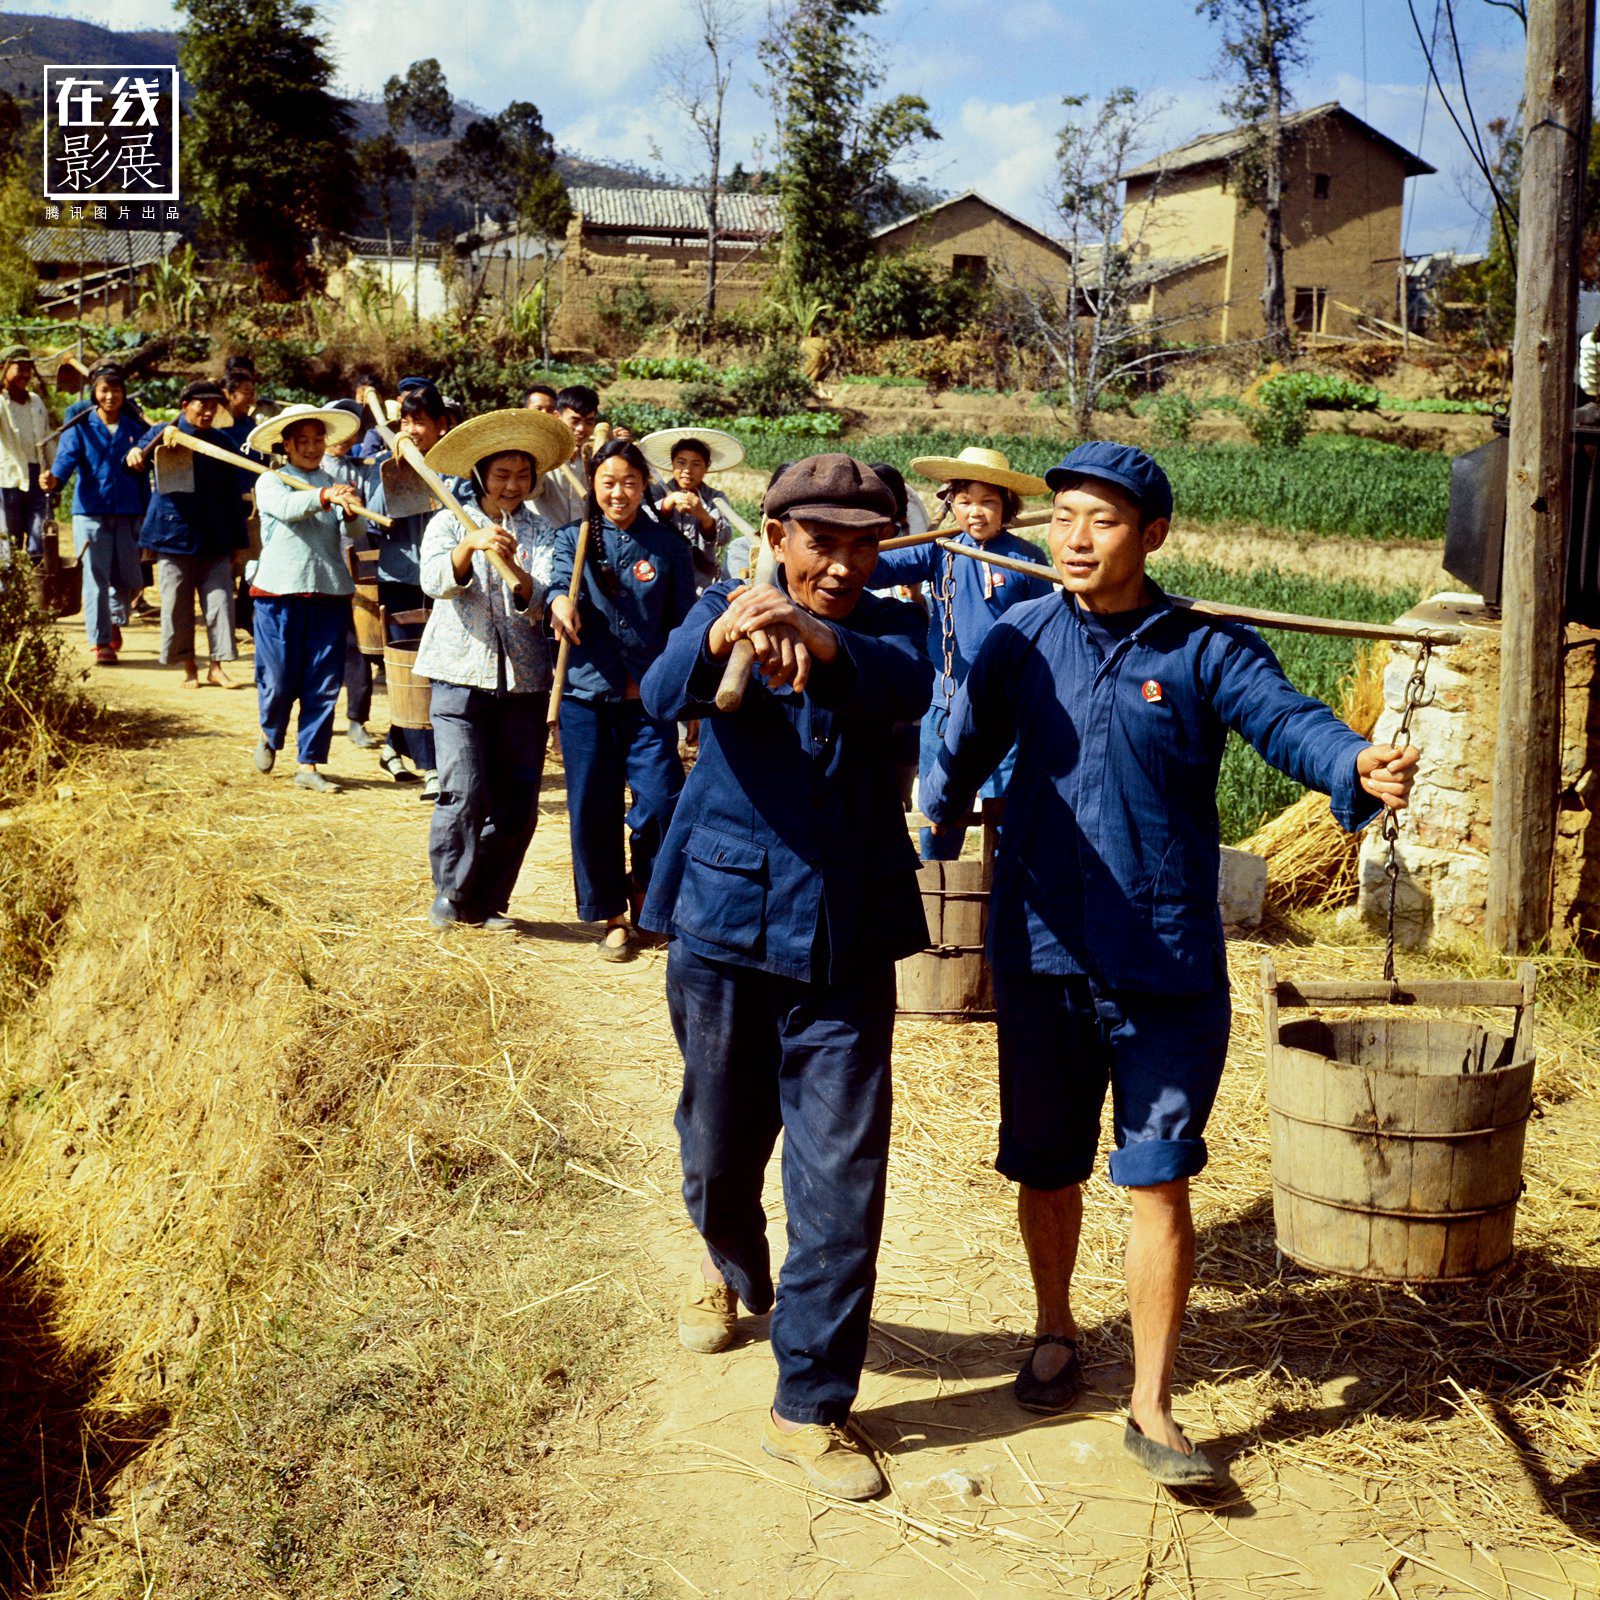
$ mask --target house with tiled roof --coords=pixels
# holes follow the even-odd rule
[[[685,188],[578,187],[567,191],[573,212],[560,257],[560,301],[554,312],[553,337],[561,346],[605,348],[625,334],[625,322],[645,305],[680,311],[704,299],[710,229],[704,192]],[[774,269],[780,222],[776,196],[726,192],[719,197],[717,299],[719,312],[753,304],[763,297]]]
[[[1402,229],[1405,183],[1435,171],[1427,162],[1334,101],[1287,116],[1283,223],[1286,308],[1291,326],[1308,335],[1350,336],[1376,319],[1394,324],[1404,303]],[[1237,127],[1200,136],[1124,173],[1123,243],[1132,250],[1150,287],[1145,313],[1169,340],[1221,342],[1262,335],[1265,215],[1245,180],[1253,130]]]
[[[980,283],[993,280],[1035,287],[1066,287],[1070,280],[1070,254],[1062,243],[972,189],[875,230],[871,240],[878,254],[918,254],[955,276],[964,276]]]

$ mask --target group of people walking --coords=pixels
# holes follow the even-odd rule
[[[347,674],[349,547],[364,512],[379,512],[377,583],[392,614],[423,613],[415,670],[431,684],[431,731],[390,737],[383,763],[413,761],[437,793],[429,840],[434,925],[511,929],[510,900],[534,831],[550,721],[559,726],[578,917],[601,928],[597,954],[612,961],[664,942],[666,1001],[685,1068],[677,1113],[685,1204],[704,1247],[676,1315],[682,1346],[711,1358],[737,1341],[741,1313],[767,1314],[778,1379],[761,1446],[831,1494],[860,1499],[882,1489],[881,1467],[848,1426],[867,1349],[889,1152],[895,963],[928,944],[905,796],[903,731],[915,728],[922,857],[953,857],[977,797],[1006,796],[987,927],[999,1036],[998,1170],[1017,1185],[1019,1225],[1037,1296],[1034,1337],[1013,1384],[1018,1406],[1045,1415],[1072,1410],[1083,1381],[1070,1288],[1105,1094],[1113,1095],[1112,1181],[1132,1195],[1126,1272],[1135,1362],[1124,1445],[1158,1482],[1204,1486],[1218,1471],[1173,1419],[1171,1377],[1195,1259],[1188,1184],[1206,1165],[1205,1128],[1226,1058],[1230,1007],[1217,886],[1217,778],[1230,730],[1304,785],[1325,791],[1347,829],[1406,803],[1418,752],[1370,743],[1290,684],[1266,643],[1244,626],[1174,606],[1145,570],[1175,512],[1166,474],[1140,449],[1080,444],[1039,480],[980,447],[912,464],[938,487],[938,542],[912,531],[922,509],[896,473],[830,452],[780,466],[749,529],[705,477],[739,460],[738,442],[707,428],[602,440],[594,391],[531,389],[524,405],[460,421],[433,384],[408,379],[395,414],[361,439],[364,406],[290,407],[237,442],[286,468],[254,483],[261,552],[251,571],[263,773],[272,769],[298,704],[298,785],[323,791],[334,705]],[[193,664],[193,597],[223,618],[227,575],[246,534],[236,467],[199,457],[191,489],[154,495],[136,539],[162,566],[163,659]],[[102,373],[93,428],[56,461],[79,473],[88,550],[107,523],[139,514],[105,462],[142,474],[157,443],[215,431],[215,386],[190,385],[177,423],[138,432]],[[780,1131],[789,1249],[775,1281],[761,1195]],[[1049,568],[1012,529],[1028,496],[1049,496]],[[129,588],[120,555],[96,568],[96,618]],[[440,504],[418,511],[399,467],[410,463]],[[211,637],[211,672],[231,658],[231,627]],[[698,729],[697,756],[686,776],[679,743]]]

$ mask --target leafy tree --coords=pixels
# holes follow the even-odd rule
[[[390,131],[386,131],[360,142],[356,150],[357,168],[364,190],[377,196],[386,244],[386,267],[389,285],[392,289],[393,227],[394,201],[396,186],[414,180],[415,168],[411,157]]]
[[[419,142],[426,137],[442,137],[450,131],[454,109],[443,72],[436,58],[426,58],[412,63],[404,77],[392,75],[384,85],[383,96],[390,133],[410,136],[410,157],[413,165],[412,194],[413,318],[419,318],[420,290],[420,250],[424,186],[418,162]]]
[[[984,291],[973,280],[939,272],[930,261],[913,256],[894,255],[877,258],[863,271],[852,300],[850,322],[855,332],[865,339],[919,338],[958,334],[976,311]]]
[[[334,73],[314,6],[301,0],[182,0],[188,24],[180,31],[180,64],[193,93],[185,118],[182,156],[185,184],[214,240],[238,248],[255,266],[270,297],[293,300],[319,288],[323,278],[312,256],[315,245],[342,235],[356,203],[350,112],[331,89]]]
[[[1223,102],[1222,111],[1250,129],[1253,137],[1238,168],[1242,201],[1261,204],[1265,218],[1265,257],[1262,296],[1263,314],[1269,345],[1279,354],[1287,353],[1289,342],[1283,262],[1284,115],[1293,102],[1287,76],[1309,62],[1307,33],[1313,14],[1312,0],[1199,0],[1197,12],[1222,28],[1220,72],[1234,82],[1233,92]]]
[[[869,217],[874,199],[889,181],[894,163],[918,145],[939,138],[923,98],[905,94],[877,104],[871,98],[885,76],[879,60],[859,31],[860,22],[881,12],[883,0],[795,0],[779,19],[760,48],[779,118],[780,185],[783,222],[783,274],[794,287],[842,298],[869,253]]]

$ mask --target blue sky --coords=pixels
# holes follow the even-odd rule
[[[921,94],[944,137],[907,170],[951,192],[973,187],[1042,227],[1050,225],[1049,186],[1063,95],[1097,96],[1126,83],[1165,102],[1150,154],[1220,124],[1216,33],[1183,0],[887,0],[871,30],[885,51],[888,91]],[[597,158],[625,159],[691,174],[703,163],[679,114],[659,96],[663,59],[691,35],[688,0],[323,0],[319,7],[345,91],[375,95],[385,78],[419,58],[437,56],[456,96],[495,111],[512,99],[533,100],[562,148]],[[1312,28],[1311,64],[1293,86],[1303,107],[1335,98],[1440,169],[1410,185],[1407,250],[1481,246],[1485,228],[1465,190],[1475,191],[1463,146],[1434,93],[1424,106],[1425,68],[1404,0],[1323,0]],[[1469,83],[1480,121],[1514,109],[1522,85],[1521,27],[1509,13],[1479,0],[1456,0]],[[751,0],[739,83],[728,108],[728,159],[746,159],[772,126],[752,43],[766,21],[766,0]],[[119,0],[91,19],[129,29],[177,26],[172,0]],[[13,11],[90,16],[82,0],[10,0]],[[1414,0],[1426,27],[1435,13],[1430,0]]]

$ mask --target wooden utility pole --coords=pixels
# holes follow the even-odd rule
[[[1500,697],[1491,822],[1491,853],[1486,935],[1491,946],[1506,952],[1526,950],[1545,940],[1551,931],[1554,851],[1560,778],[1564,578],[1571,496],[1571,443],[1576,345],[1576,299],[1584,172],[1588,146],[1595,0],[1542,0],[1528,8],[1523,163],[1517,249],[1518,278],[1503,575]]]

